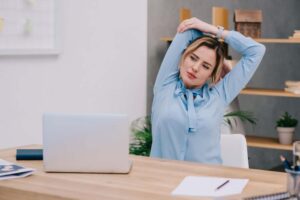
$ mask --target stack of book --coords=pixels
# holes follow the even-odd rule
[[[291,92],[295,94],[299,94],[300,96],[300,81],[286,81],[285,83],[286,89],[285,87],[285,91]]]
[[[300,30],[295,30],[293,36],[289,37],[291,39],[300,39]]]

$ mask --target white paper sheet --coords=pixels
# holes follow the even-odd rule
[[[172,195],[178,195],[195,196],[216,197],[231,195],[239,194],[241,193],[248,182],[248,179],[235,179],[231,178],[211,177],[186,176],[184,179],[178,186],[176,189],[172,191]],[[229,182],[219,189],[217,190],[215,189],[227,180],[229,180]]]

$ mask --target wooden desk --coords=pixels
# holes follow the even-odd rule
[[[174,197],[170,195],[171,191],[181,182],[184,177],[189,175],[200,176],[209,176],[238,178],[247,178],[250,180],[248,184],[241,195],[227,197],[227,199],[238,199],[249,196],[285,191],[286,187],[286,174],[277,172],[258,170],[252,170],[199,164],[179,161],[170,161],[136,156],[132,156],[133,164],[132,170],[129,175],[111,174],[93,174],[59,173],[44,173],[41,161],[24,161],[16,162],[15,157],[15,149],[0,150],[0,158],[28,167],[32,167],[37,169],[36,173],[29,177],[11,180],[0,181],[0,200],[23,199],[21,200],[34,199],[52,200],[55,199],[95,199],[114,200],[118,199],[127,200],[142,200],[147,199],[151,200],[162,199],[196,199],[188,197]]]

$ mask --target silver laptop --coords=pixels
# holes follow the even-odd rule
[[[118,114],[72,114],[48,113],[43,115],[43,149],[44,169],[48,172],[76,172],[99,173],[128,173],[131,167],[131,163],[129,160],[129,123],[126,115]]]

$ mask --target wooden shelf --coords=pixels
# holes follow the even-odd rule
[[[300,39],[286,39],[270,38],[257,38],[253,40],[256,40],[257,42],[264,43],[288,43],[286,44],[291,43],[300,43]],[[172,42],[173,38],[171,37],[163,37],[159,40],[166,42]]]
[[[264,43],[300,43],[300,39],[285,39],[269,38],[255,38],[257,39],[253,39],[256,40],[257,42]]]
[[[279,139],[269,138],[253,136],[246,136],[247,144],[250,147],[267,148],[271,149],[286,150],[290,150],[290,152],[293,148],[292,144],[290,145],[284,145],[279,143],[278,140]]]
[[[249,95],[253,95],[270,96],[288,97],[293,97],[300,98],[300,95],[289,92],[283,91],[285,90],[281,90],[267,89],[245,88],[240,93],[240,94]]]

